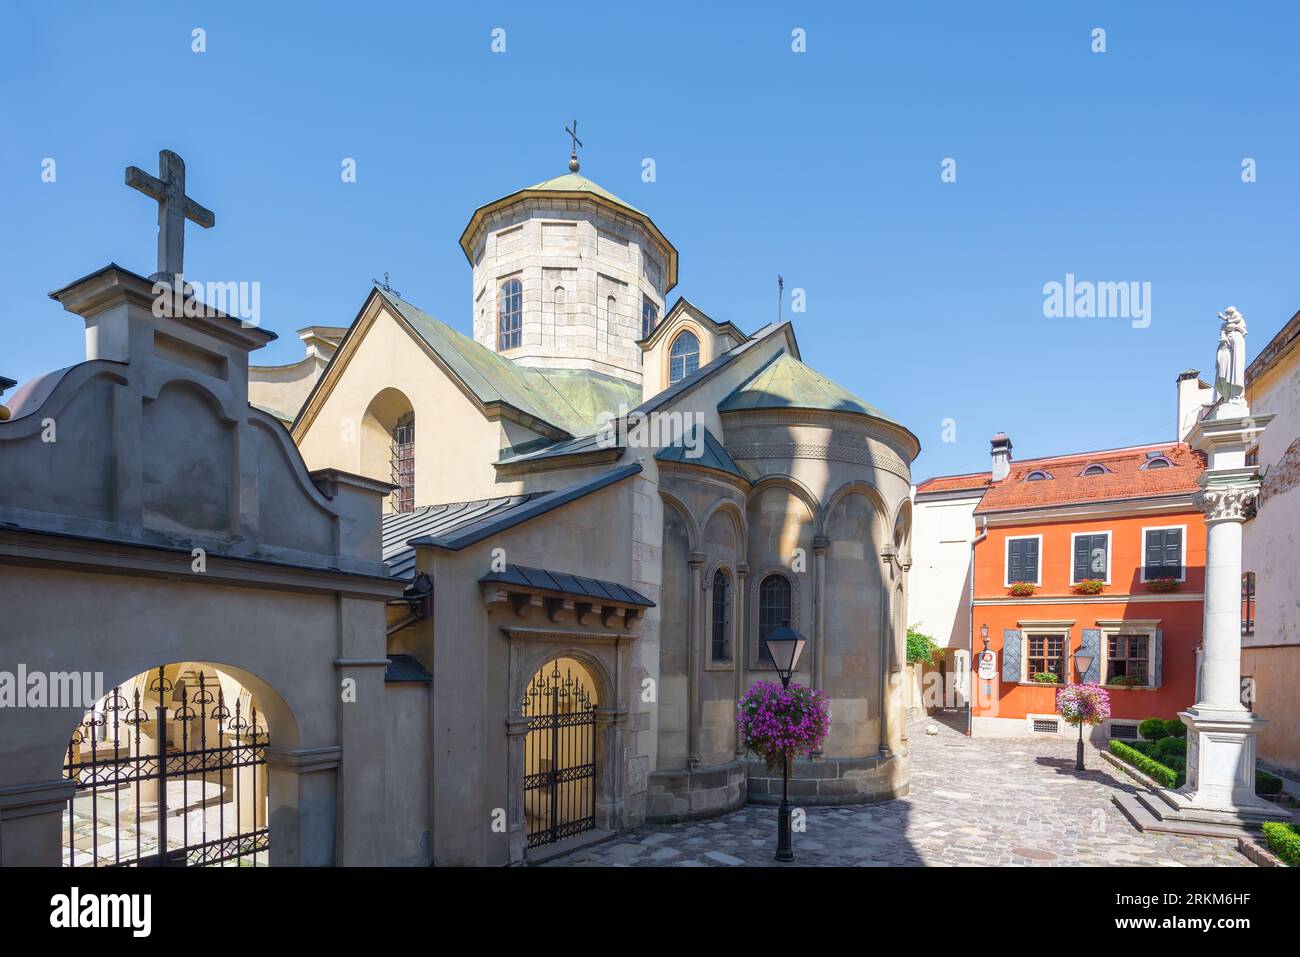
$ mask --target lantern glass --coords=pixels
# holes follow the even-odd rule
[[[788,682],[795,670],[806,642],[802,635],[786,624],[770,632],[764,642],[778,674],[784,682]]]

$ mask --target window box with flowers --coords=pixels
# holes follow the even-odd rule
[[[1050,672],[1040,672],[1030,675],[1030,682],[1040,684],[1060,684],[1060,679],[1058,675]]]
[[[1105,586],[1105,582],[1100,579],[1086,579],[1076,583],[1074,587],[1075,593],[1082,595],[1096,595],[1101,593]]]
[[[1033,595],[1035,591],[1035,585],[1027,582],[1019,582],[1009,586],[1008,591],[1011,596],[1018,597],[1028,597]]]
[[[1150,580],[1145,583],[1149,592],[1158,593],[1172,593],[1180,590],[1181,584],[1176,578],[1160,578]]]

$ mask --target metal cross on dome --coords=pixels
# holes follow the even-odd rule
[[[579,169],[579,162],[577,156],[577,148],[585,145],[581,142],[576,133],[577,125],[576,118],[572,122],[572,129],[566,126],[564,131],[571,137],[573,145],[569,166],[570,171],[576,173]]]
[[[179,155],[165,148],[159,152],[159,177],[155,177],[134,166],[128,167],[125,172],[125,184],[153,198],[158,202],[158,224],[157,271],[149,278],[153,281],[173,282],[176,276],[183,273],[184,238],[185,220],[189,220],[204,228],[212,228],[216,222],[214,214],[185,195],[185,164]]]

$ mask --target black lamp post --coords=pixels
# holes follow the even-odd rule
[[[784,689],[788,688],[806,641],[802,635],[790,627],[788,621],[773,631],[763,640]],[[789,767],[787,754],[783,754],[783,791],[779,814],[778,846],[774,859],[779,862],[792,862],[794,858],[792,848],[790,810],[788,798]]]
[[[1078,675],[1081,682],[1096,657],[1093,654],[1080,648],[1073,656]],[[1084,743],[1082,737],[1083,721],[1078,724],[1079,732],[1076,754],[1076,770],[1081,771],[1085,770],[1084,761]]]

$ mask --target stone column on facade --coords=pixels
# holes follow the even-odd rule
[[[598,707],[595,713],[595,764],[598,776],[593,782],[595,819],[596,827],[617,832],[624,827],[624,793],[626,780],[624,734],[628,713],[625,709]]]
[[[1186,784],[1179,790],[1162,794],[1184,820],[1256,825],[1266,820],[1289,820],[1289,813],[1255,796],[1254,776],[1257,734],[1265,722],[1241,705],[1240,585],[1242,569],[1242,526],[1260,489],[1255,467],[1245,465],[1246,452],[1257,440],[1273,415],[1251,416],[1243,400],[1221,401],[1212,414],[1197,424],[1186,441],[1205,452],[1208,466],[1199,480],[1198,504],[1206,514],[1207,531],[1202,667],[1197,702],[1179,715],[1188,728]]]
[[[735,699],[738,707],[746,689],[745,676],[746,678],[747,640],[745,610],[747,606],[748,563],[741,562],[736,565],[736,587],[733,604],[735,644],[732,650],[735,684]],[[735,753],[738,758],[744,755],[745,750],[737,725]]]
[[[811,643],[813,654],[811,681],[815,690],[825,690],[825,668],[827,643],[825,606],[826,574],[826,558],[830,540],[824,535],[816,535],[813,540],[814,560],[813,609],[813,639]],[[810,756],[815,760],[820,758],[823,752],[819,747]]]
[[[897,552],[891,542],[881,548],[882,613],[883,625],[880,647],[881,657],[881,678],[879,691],[880,715],[880,752],[885,755],[893,754],[891,743],[894,732],[891,716],[891,705],[899,668],[896,651],[893,574]]]
[[[700,685],[702,638],[702,567],[706,557],[703,552],[691,552],[688,560],[691,574],[689,619],[686,652],[688,679],[687,726],[687,770],[693,770],[700,765],[699,737],[701,696]]]
[[[527,831],[525,818],[524,779],[526,775],[526,738],[529,720],[520,712],[512,708],[512,715],[507,721],[507,751],[508,783],[507,804],[508,858],[511,864],[522,864],[525,858]]]

